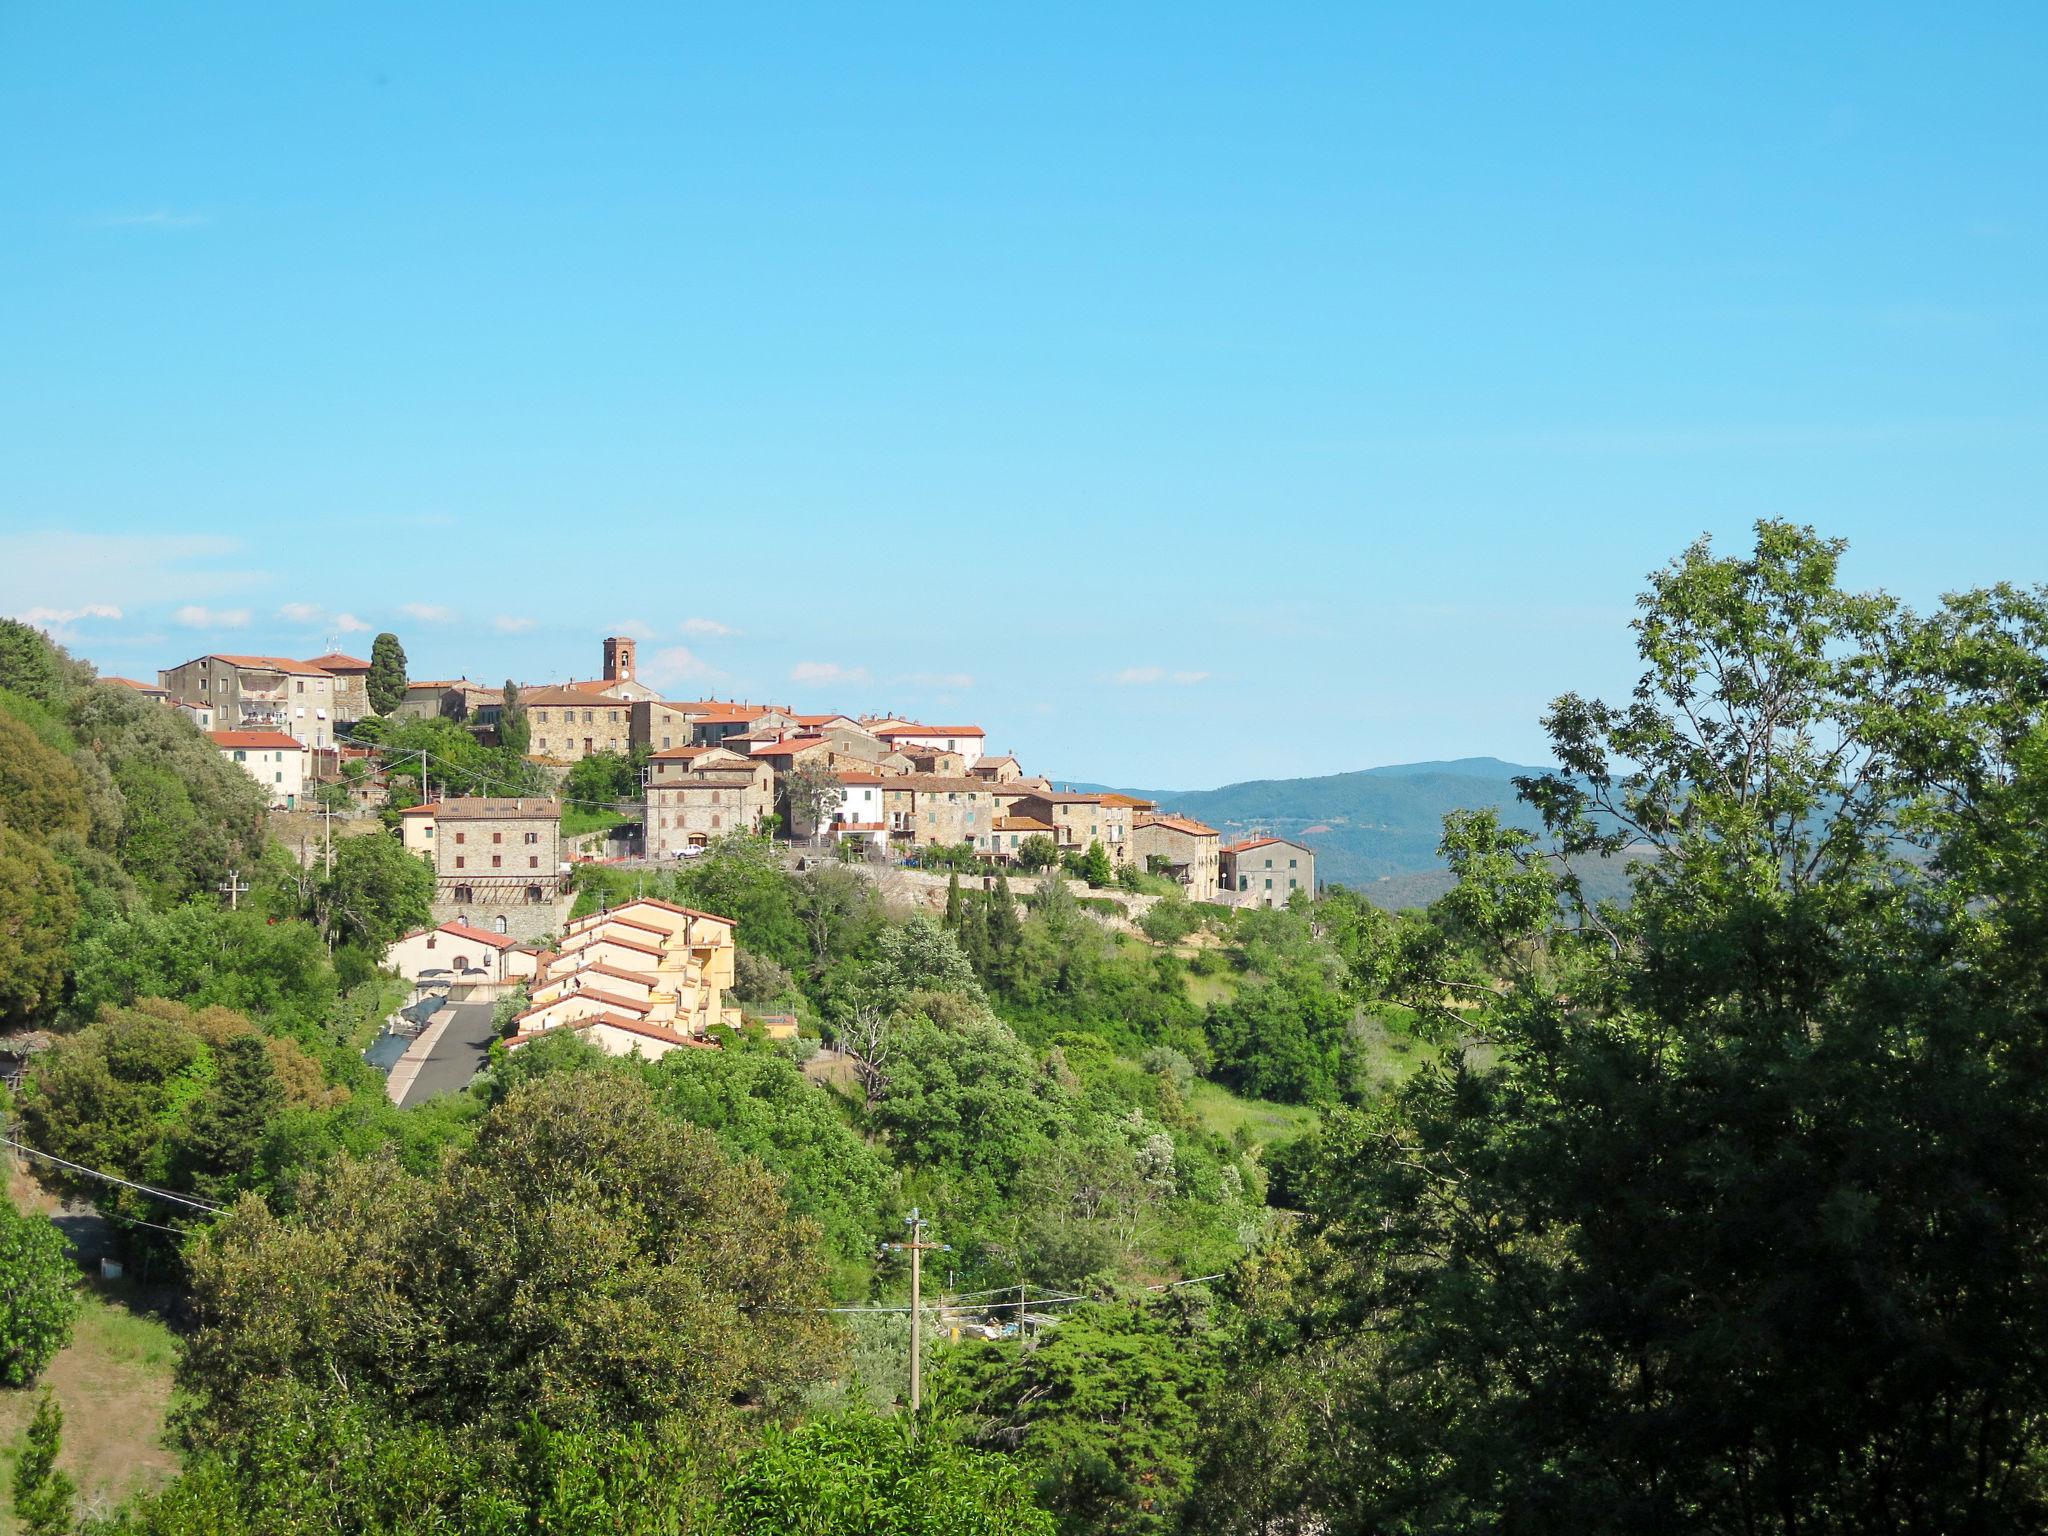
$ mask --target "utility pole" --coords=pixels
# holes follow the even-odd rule
[[[950,1245],[924,1242],[925,1222],[919,1209],[914,1207],[904,1221],[910,1232],[910,1241],[884,1245],[887,1250],[911,1253],[910,1404],[914,1434],[916,1418],[921,1408],[921,1256],[924,1251],[951,1252]]]
[[[240,881],[238,869],[229,868],[226,880],[218,885],[217,889],[230,897],[231,910],[238,910],[238,896],[251,888],[245,883]]]

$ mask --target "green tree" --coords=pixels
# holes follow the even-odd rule
[[[390,632],[378,633],[373,642],[366,685],[371,707],[379,716],[390,716],[403,701],[407,684],[407,657],[398,637]]]
[[[316,898],[325,930],[338,942],[358,944],[378,955],[394,940],[429,923],[434,893],[434,871],[425,861],[406,851],[394,836],[373,834],[341,839],[335,849],[332,872],[323,879]]]
[[[231,1037],[215,1049],[211,1087],[193,1111],[185,1142],[185,1157],[190,1167],[192,1187],[207,1199],[226,1200],[248,1185],[266,1129],[284,1104],[284,1096],[264,1040],[251,1032]]]
[[[561,795],[566,804],[585,809],[611,809],[620,801],[637,801],[642,797],[639,776],[628,753],[599,751],[586,754],[572,766],[562,784]]]
[[[508,678],[502,691],[502,703],[497,730],[499,744],[505,750],[523,756],[530,750],[531,740],[530,721],[517,684]]]
[[[1052,838],[1044,834],[1031,834],[1018,847],[1016,856],[1018,864],[1027,871],[1038,872],[1052,868],[1059,860],[1058,849]]]
[[[835,771],[820,760],[810,759],[797,762],[783,778],[781,788],[784,802],[788,809],[791,828],[795,832],[815,838],[829,822],[830,815],[843,803],[844,790]]]
[[[1052,1516],[1037,1506],[1025,1473],[1010,1459],[965,1448],[941,1432],[914,1436],[906,1419],[855,1414],[815,1421],[789,1433],[772,1435],[743,1461],[724,1485],[715,1529],[722,1536],[1051,1536],[1057,1528]]]
[[[74,763],[42,742],[31,727],[0,707],[0,819],[17,831],[45,842],[63,831],[83,839],[90,829],[84,788]]]
[[[72,660],[41,631],[14,619],[0,619],[0,686],[49,707],[62,708],[90,676],[90,671]]]
[[[962,895],[958,872],[956,871],[949,875],[943,918],[945,928],[957,934],[961,926],[962,914]]]
[[[1111,884],[1115,877],[1115,871],[1107,851],[1099,841],[1092,841],[1086,853],[1074,860],[1072,872],[1092,888],[1101,889]]]
[[[70,872],[35,839],[0,822],[0,1021],[21,1024],[45,1017],[59,997],[70,955],[70,938],[78,913],[77,893]]]
[[[380,1422],[458,1430],[477,1449],[516,1447],[528,1423],[571,1434],[680,1421],[709,1454],[734,1443],[752,1418],[786,1412],[800,1390],[828,1370],[834,1349],[813,1225],[792,1219],[769,1174],[728,1160],[711,1133],[661,1114],[644,1083],[622,1071],[552,1075],[517,1088],[485,1116],[471,1146],[425,1175],[409,1174],[389,1157],[334,1159],[301,1188],[289,1217],[248,1196],[187,1247],[198,1326],[180,1364],[188,1440],[230,1453],[254,1445],[285,1407],[347,1399]]]
[[[902,923],[883,930],[876,939],[876,957],[869,973],[869,986],[878,997],[895,1003],[917,991],[945,991],[979,999],[980,988],[972,967],[954,935],[928,914],[919,913]]]
[[[19,1211],[10,1201],[0,1201],[0,1382],[15,1389],[32,1383],[69,1339],[78,1308],[77,1277],[64,1236],[47,1218]]]
[[[2007,587],[1952,597],[1930,618],[1836,585],[1839,544],[1766,522],[1751,553],[1725,559],[1699,544],[1654,578],[1635,625],[1643,676],[1627,705],[1563,696],[1547,719],[1562,772],[1524,785],[1558,839],[1558,860],[1474,821],[1446,830],[1463,863],[1454,914],[1501,984],[1472,994],[1495,1060],[1458,1059],[1420,1076],[1393,1112],[1333,1116],[1304,1183],[1309,1271],[1280,1315],[1257,1331],[1313,1376],[1323,1432],[1290,1477],[1310,1522],[1334,1531],[1536,1529],[1589,1531],[2038,1530],[2047,1519],[2047,1317],[2035,1303],[2036,1256],[2048,1240],[2048,1167],[2036,1154],[2048,1116],[2041,886],[2047,878],[2048,602]],[[1626,910],[1589,905],[1573,873],[1581,854],[1625,847],[1641,852]]]
[[[55,1466],[61,1443],[63,1412],[53,1394],[45,1390],[38,1397],[37,1406],[15,1468],[12,1493],[16,1525],[23,1536],[68,1536],[72,1530],[75,1487],[70,1477]]]
[[[1041,1498],[1067,1529],[1109,1533],[1168,1533],[1178,1530],[1181,1508],[1196,1492],[1194,1476],[1201,1412],[1219,1374],[1205,1309],[1177,1295],[1075,1306],[1026,1350],[1009,1341],[969,1344],[944,1356],[940,1401],[963,1422],[970,1443],[1011,1453],[1035,1474]]]

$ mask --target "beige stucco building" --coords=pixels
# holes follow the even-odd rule
[[[316,665],[281,657],[211,653],[159,673],[159,684],[174,701],[211,708],[215,729],[226,731],[276,731],[289,735],[310,749],[334,744],[335,679]]]
[[[639,899],[567,924],[557,950],[545,960],[530,989],[531,1005],[518,1019],[518,1031],[507,1047],[515,1049],[553,1028],[576,1029],[611,1054],[659,1057],[671,1049],[710,1045],[712,1026],[740,1027],[740,1011],[723,1000],[734,979],[734,920],[652,899]]]

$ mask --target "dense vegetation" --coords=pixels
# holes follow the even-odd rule
[[[250,822],[244,913],[222,912],[204,881],[134,863],[126,817],[169,813],[120,771],[122,710],[82,731],[105,693],[35,637],[0,636],[0,764],[25,805],[5,846],[43,893],[8,1008],[63,1031],[23,1090],[19,1123],[33,1144],[221,1209],[80,1183],[184,1302],[179,1477],[118,1516],[137,1531],[1672,1532],[2035,1531],[2048,1522],[2040,1265],[2048,1240],[2048,600],[2010,587],[1954,596],[1928,617],[1837,585],[1838,545],[1770,523],[1739,558],[1696,547],[1655,577],[1635,628],[1644,678],[1623,705],[1563,695],[1547,717],[1561,774],[1524,774],[1520,820],[1459,809],[1438,832],[1453,885],[1428,911],[1393,915],[1341,888],[1283,911],[1230,913],[1162,899],[1138,926],[1082,905],[1066,882],[960,880],[941,914],[887,911],[862,873],[829,863],[791,874],[766,842],[737,837],[674,872],[584,871],[578,906],[655,893],[738,920],[740,1004],[799,1017],[805,1040],[618,1061],[564,1034],[503,1057],[469,1091],[407,1113],[390,1108],[357,1051],[390,999],[365,956],[409,895],[370,854],[341,894],[279,865]],[[896,1238],[912,1205],[950,1250],[927,1265],[928,1293],[1031,1296],[1030,1337],[935,1342],[920,1423],[907,1425],[903,1311],[906,1289]],[[1629,902],[1596,900],[1585,861],[1632,855]],[[226,789],[191,753],[168,758],[185,803]],[[46,1529],[73,1528],[67,1484],[30,1481]],[[48,1470],[58,1426],[43,1415],[24,1467]]]

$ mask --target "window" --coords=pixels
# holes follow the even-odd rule
[[[1273,888],[1273,882],[1270,877],[1265,880],[1265,889],[1269,891]]]
[[[426,948],[430,951],[436,948],[437,940],[437,935],[430,933],[427,938]]]
[[[542,888],[538,885],[528,885],[525,892],[525,899],[528,904],[539,904],[542,900]]]
[[[610,723],[617,723],[618,719],[618,711],[614,709],[608,712],[608,719]]]
[[[455,841],[459,844],[464,844],[466,841],[466,832],[458,831],[455,836]]]
[[[453,891],[453,897],[456,903],[460,904],[474,902],[473,888],[467,885],[456,885]]]
[[[544,709],[538,709],[533,712],[536,722],[545,725],[548,719],[547,711]]]
[[[1288,862],[1288,867],[1292,869],[1296,868],[1298,862],[1296,859],[1290,858]]]
[[[587,724],[593,723],[593,713],[589,708],[582,711],[582,723]]]
[[[529,869],[537,869],[538,865],[538,860],[537,856],[529,856]]]
[[[244,750],[238,749],[233,752],[234,761],[241,763],[246,762],[247,758],[247,754]]]
[[[508,929],[507,920],[504,916],[500,915],[494,919],[494,931],[501,935],[507,933]]]
[[[1264,867],[1270,870],[1273,866],[1273,862],[1270,857],[1264,860]]]
[[[538,748],[544,752],[548,746],[548,742],[546,737],[541,737],[538,741]]]
[[[491,864],[493,868],[498,868],[502,867],[502,856],[494,854],[491,857]]]
[[[303,679],[296,682],[296,692],[303,694],[305,691],[305,685]]]
[[[528,845],[535,845],[538,841],[538,834],[534,832],[528,832],[524,834],[524,843]]]
[[[492,832],[492,842],[495,844],[502,844],[503,836],[502,832]]]
[[[465,867],[465,858],[459,854],[454,861],[456,869],[460,869]]]

